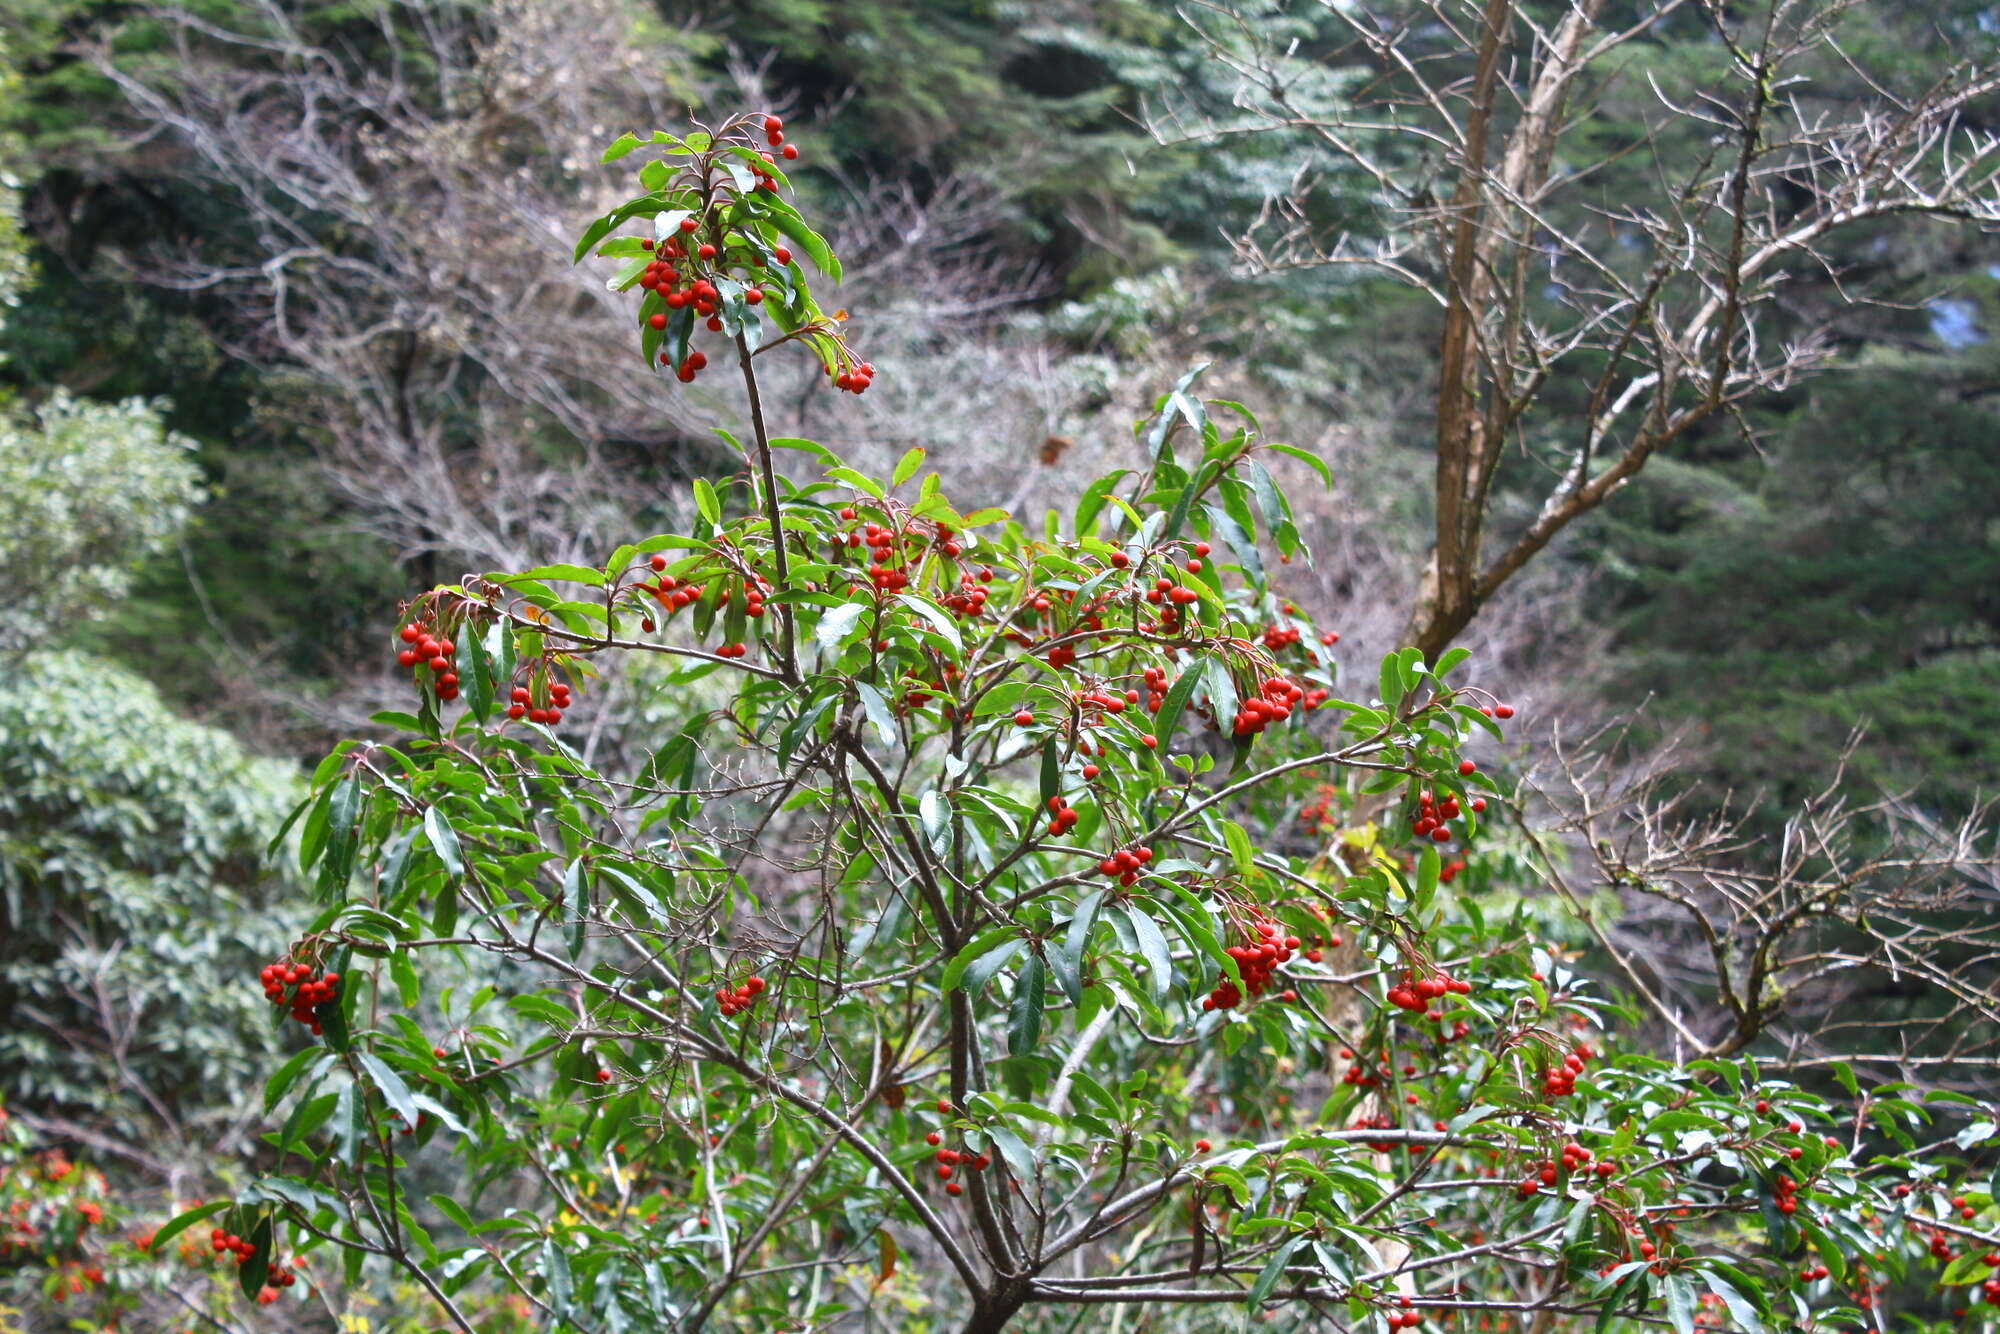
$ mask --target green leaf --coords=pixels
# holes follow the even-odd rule
[[[1124,905],[1123,910],[1132,927],[1142,955],[1147,963],[1150,990],[1156,1003],[1164,1002],[1171,988],[1172,976],[1171,954],[1167,940],[1154,919],[1147,913],[1131,905]]]
[[[148,1250],[155,1256],[163,1254],[167,1243],[191,1226],[232,1207],[234,1201],[220,1200],[206,1203],[180,1214],[156,1230]]]
[[[1239,875],[1247,879],[1255,874],[1255,851],[1247,831],[1234,821],[1226,821],[1223,825],[1225,840],[1230,851],[1233,863]]]
[[[1081,1004],[1081,959],[1091,937],[1106,891],[1101,885],[1080,901],[1070,922],[1064,938],[1056,952],[1059,963],[1056,969],[1058,981],[1074,1004]]]
[[[330,806],[334,792],[334,788],[327,788],[320,793],[313,803],[301,830],[299,852],[299,863],[301,872],[310,872],[324,851],[328,839],[330,824]]]
[[[1168,692],[1154,723],[1154,732],[1162,752],[1167,748],[1179,717],[1198,688],[1203,674],[1200,661],[1187,664]]]
[[[788,204],[773,199],[766,201],[775,205],[771,210],[772,219],[782,233],[799,247],[818,269],[836,282],[840,281],[843,275],[841,264],[824,238],[808,226],[800,215]]]
[[[1208,515],[1216,533],[1224,540],[1235,555],[1254,586],[1260,589],[1265,585],[1267,577],[1260,553],[1253,538],[1227,510],[1213,505],[1207,505],[1203,508]]]
[[[1665,1277],[1664,1285],[1668,1319],[1677,1334],[1694,1334],[1694,1320],[1696,1300],[1692,1284],[1681,1274],[1670,1274]]]
[[[1026,940],[1015,938],[1006,941],[980,958],[973,961],[965,971],[962,986],[963,990],[970,996],[979,996],[992,978],[1026,948]]]
[[[267,1213],[260,1216],[257,1222],[250,1230],[246,1239],[254,1248],[252,1254],[238,1266],[237,1274],[240,1288],[246,1297],[255,1301],[269,1274],[274,1228],[271,1216]]]
[[[1260,1306],[1278,1286],[1293,1255],[1306,1240],[1301,1235],[1290,1238],[1274,1252],[1272,1256],[1245,1297],[1246,1305],[1254,1308]]]
[[[573,1296],[573,1280],[568,1256],[554,1238],[550,1238],[544,1245],[541,1267],[546,1283],[546,1298],[549,1306],[558,1321],[566,1321],[571,1311]]]
[[[719,500],[713,486],[704,478],[697,477],[693,482],[693,489],[699,513],[712,525],[720,525],[722,512]]]
[[[821,617],[814,631],[814,637],[820,648],[830,650],[838,646],[841,640],[859,625],[863,617],[870,609],[869,604],[858,602],[848,602],[828,609]]]
[[[327,839],[317,883],[320,900],[330,902],[343,896],[354,866],[357,844],[356,822],[363,802],[363,796],[358,774],[352,773],[335,788],[328,808]]]
[[[940,990],[948,992],[958,987],[971,963],[1011,939],[1018,939],[1017,929],[1009,924],[989,929],[976,937],[959,951],[947,966],[940,982]]]
[[[897,738],[897,728],[893,713],[886,700],[878,689],[866,682],[856,682],[856,689],[861,701],[864,713],[884,746],[893,746]]]
[[[1404,696],[1404,690],[1398,655],[1392,653],[1384,657],[1381,665],[1378,688],[1383,707],[1392,713],[1396,711]]]
[[[454,1224],[468,1233],[477,1232],[477,1224],[463,1206],[449,1196],[441,1194],[433,1194],[428,1197],[435,1208]]]
[[[924,792],[919,801],[919,823],[933,850],[941,856],[950,849],[951,837],[951,805],[936,789]]]
[[[1329,465],[1317,455],[1300,447],[1278,443],[1268,443],[1261,447],[1305,462],[1315,470],[1328,488],[1332,488],[1334,484],[1334,476]]]
[[[1032,1180],[1035,1174],[1034,1155],[1024,1140],[1011,1127],[996,1124],[987,1127],[987,1134],[999,1152],[1002,1160],[1013,1173],[1016,1179],[1024,1183]]]
[[[427,840],[440,858],[451,875],[460,876],[464,871],[463,857],[455,831],[439,807],[433,805],[424,810],[423,825]]]
[[[356,1058],[382,1093],[390,1109],[403,1119],[405,1125],[415,1128],[419,1114],[406,1083],[385,1063],[371,1052],[356,1052]]]
[[[1419,857],[1417,869],[1417,881],[1413,903],[1415,910],[1419,915],[1427,911],[1434,897],[1441,869],[1441,858],[1434,843],[1427,843]]]
[[[1707,1279],[1709,1289],[1722,1299],[1734,1320],[1749,1334],[1762,1334],[1764,1327],[1762,1310],[1750,1295],[1758,1291],[1756,1283],[1740,1271],[1718,1261],[1711,1261]]]
[[[926,451],[920,446],[909,449],[898,462],[892,475],[892,487],[899,487],[908,481],[920,468],[926,456]]]
[[[324,1062],[331,1059],[323,1050],[309,1045],[296,1053],[266,1080],[264,1094],[264,1110],[268,1114],[304,1074],[307,1066],[316,1062]]]
[[[839,462],[838,456],[824,446],[812,440],[798,437],[773,437],[769,443],[773,449],[783,449],[810,454],[823,463],[830,466],[837,466]]]
[[[1079,500],[1075,516],[1075,532],[1079,538],[1091,536],[1095,522],[1107,502],[1110,493],[1120,480],[1129,475],[1130,470],[1120,469],[1099,478],[1087,485]]]
[[[1812,1244],[1824,1263],[1833,1282],[1844,1283],[1847,1275],[1847,1265],[1844,1253],[1839,1245],[1803,1211],[1793,1216],[1794,1220]]]
[[[1046,964],[1039,954],[1029,952],[1017,981],[1009,1015],[1008,1043],[1010,1055],[1021,1056],[1031,1051],[1038,1045],[1041,1034],[1046,998]]]
[[[910,607],[920,615],[949,642],[954,651],[963,654],[963,645],[957,625],[944,609],[924,598],[908,594],[898,596],[898,601]]]

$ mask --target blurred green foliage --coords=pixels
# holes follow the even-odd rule
[[[240,1103],[279,1040],[255,982],[256,969],[278,953],[293,928],[285,883],[264,867],[263,850],[294,800],[301,780],[290,765],[253,757],[222,731],[183,720],[144,679],[101,660],[54,650],[10,660],[8,689],[0,698],[0,938],[0,1095],[129,1133],[191,1135],[205,1115]]]

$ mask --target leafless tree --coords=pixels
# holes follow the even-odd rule
[[[1600,733],[1573,748],[1557,740],[1536,786],[1548,823],[1528,836],[1549,880],[1632,994],[1643,1001],[1684,1059],[1731,1055],[1754,1048],[1775,1065],[1798,1069],[1843,1061],[1876,1076],[1987,1090],[2000,1059],[2000,854],[1989,804],[1950,824],[1895,796],[1862,803],[1850,797],[1843,769],[1787,819],[1777,838],[1762,837],[1741,811],[1691,812],[1672,746],[1633,766],[1614,759],[1621,749]]]
[[[1265,25],[1220,3],[1192,10],[1214,53],[1241,77],[1231,116],[1162,107],[1154,125],[1162,137],[1213,138],[1275,130],[1311,135],[1350,180],[1357,171],[1377,202],[1369,228],[1328,233],[1318,176],[1304,173],[1236,242],[1240,259],[1256,272],[1343,264],[1386,273],[1421,290],[1442,312],[1435,405],[1436,537],[1403,639],[1434,655],[1464,631],[1484,604],[1566,528],[1635,477],[1654,455],[1702,424],[1823,364],[1829,345],[1816,329],[1781,338],[1770,314],[1789,276],[1832,262],[1824,247],[1840,230],[1898,215],[2000,223],[2000,139],[1968,123],[1968,112],[2000,85],[2000,72],[1968,61],[1931,72],[1922,87],[1899,87],[1850,58],[1839,37],[1842,0],[1775,0],[1743,6],[1716,0],[1651,0],[1614,24],[1605,0],[1538,5],[1521,0],[1388,0],[1324,8],[1350,40],[1326,56],[1278,44]],[[1715,78],[1648,70],[1647,48],[1663,25],[1700,21],[1725,57]],[[1497,479],[1510,440],[1545,474],[1536,510],[1489,542]],[[1622,85],[1653,77],[1637,134],[1622,146],[1580,145],[1597,105]],[[1595,186],[1605,167],[1628,155],[1654,164],[1644,197],[1598,198]],[[1552,434],[1546,391],[1567,381],[1579,408]]]

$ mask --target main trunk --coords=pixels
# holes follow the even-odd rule
[[[992,1294],[983,1302],[977,1305],[960,1330],[960,1334],[998,1334],[1011,1320],[1025,1302],[1024,1295],[1003,1291]]]

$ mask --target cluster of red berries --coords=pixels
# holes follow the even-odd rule
[[[1080,819],[1078,812],[1069,806],[1061,795],[1049,797],[1048,806],[1053,815],[1048,830],[1050,836],[1059,837],[1067,833]]]
[[[210,1234],[211,1250],[217,1254],[233,1254],[239,1266],[248,1262],[255,1253],[256,1247],[251,1242],[222,1228],[213,1228]],[[270,1283],[279,1287],[290,1287],[297,1279],[289,1267],[274,1266],[269,1277]]]
[[[1468,980],[1451,976],[1442,969],[1430,976],[1415,978],[1413,972],[1406,972],[1403,981],[1386,992],[1389,1002],[1401,1009],[1413,1012],[1427,1012],[1430,1002],[1448,994],[1469,995],[1474,985]]]
[[[796,160],[799,154],[797,147],[786,143],[783,128],[783,120],[775,115],[765,115],[762,120],[768,144],[773,148],[778,149],[786,160]],[[769,174],[760,172],[765,179],[770,179]],[[768,154],[765,161],[769,161]]]
[[[1351,1048],[1341,1047],[1338,1054],[1341,1059],[1352,1062],[1342,1074],[1342,1083],[1358,1087],[1373,1087],[1379,1085],[1381,1081],[1356,1054]],[[1392,1071],[1388,1059],[1384,1057],[1378,1061],[1378,1067],[1386,1075]]]
[[[1161,577],[1155,580],[1154,587],[1146,592],[1145,599],[1149,604],[1160,605],[1164,602],[1177,607],[1191,604],[1199,600],[1199,593],[1194,589],[1177,583],[1171,578]]]
[[[452,640],[438,636],[430,629],[415,622],[401,627],[399,637],[405,647],[396,654],[399,665],[406,668],[428,669],[438,700],[448,702],[458,697],[460,680],[454,659],[456,645]]]
[[[1237,964],[1243,985],[1241,989],[1225,977],[1201,1003],[1204,1011],[1233,1009],[1241,1003],[1246,993],[1254,998],[1268,990],[1277,968],[1290,960],[1303,944],[1299,937],[1285,935],[1277,922],[1259,916],[1248,930],[1249,943],[1228,946],[1225,951]],[[1281,997],[1286,1000],[1297,1000],[1296,991],[1286,990]]]
[[[843,370],[830,369],[834,385],[839,389],[859,395],[870,386],[875,370],[871,362],[863,361],[851,368]]]
[[[1419,794],[1419,814],[1411,830],[1418,839],[1426,837],[1440,843],[1449,841],[1453,836],[1447,822],[1461,816],[1463,811],[1456,795],[1448,792],[1441,801],[1428,789]],[[1487,806],[1486,799],[1478,797],[1470,803],[1473,813],[1483,813]],[[1476,771],[1476,765],[1468,759],[1459,766],[1461,774],[1467,776]],[[1464,867],[1462,863],[1453,863],[1453,874]],[[1439,878],[1449,880],[1441,871]]]
[[[898,564],[891,564],[899,555],[898,534],[893,530],[870,520],[860,532],[849,532],[847,542],[849,548],[865,544],[869,547],[871,562],[868,571],[871,583],[880,595],[901,592],[910,583],[907,571]],[[976,602],[982,606],[985,600],[985,591],[981,589]],[[855,511],[850,508],[842,511],[843,517],[853,518]]]
[[[1078,695],[1078,702],[1083,711],[1109,714],[1114,716],[1122,714],[1129,705],[1138,702],[1140,692],[1133,690],[1120,694],[1093,688]]]
[[[990,598],[990,591],[985,585],[991,582],[993,575],[991,569],[982,569],[976,575],[969,571],[961,572],[957,589],[942,596],[941,603],[954,614],[966,619],[975,620],[983,616]],[[1051,651],[1050,666],[1063,667],[1075,658],[1072,650],[1066,659],[1058,661],[1054,655],[1068,646],[1061,646]]]
[[[766,981],[761,976],[751,975],[740,987],[732,988],[725,986],[719,989],[716,995],[723,1017],[733,1017],[750,1007],[755,1000],[766,988]]]
[[[1506,704],[1497,704],[1492,706],[1480,706],[1480,712],[1487,716],[1502,720],[1512,719],[1516,712],[1514,706]]]
[[[1143,845],[1117,851],[1100,862],[1099,869],[1103,874],[1113,877],[1120,886],[1129,886],[1137,882],[1142,867],[1153,859],[1154,853],[1151,847]]]
[[[1357,1116],[1349,1128],[1359,1130],[1385,1130],[1398,1128],[1396,1120],[1387,1113]],[[1368,1141],[1367,1146],[1376,1153],[1390,1153],[1397,1147],[1396,1141]]]
[[[1780,1213],[1791,1214],[1797,1212],[1797,1182],[1788,1174],[1780,1174],[1774,1178],[1773,1187],[1774,1197],[1777,1209]],[[1938,1234],[1941,1239],[1943,1234]]]
[[[1308,831],[1317,834],[1328,834],[1338,828],[1338,819],[1334,808],[1343,796],[1337,785],[1321,783],[1315,790],[1315,800],[1305,805],[1299,813],[1299,821]]]
[[[925,1136],[926,1144],[936,1149],[935,1156],[937,1177],[944,1182],[947,1194],[954,1196],[962,1194],[963,1186],[954,1179],[960,1166],[981,1173],[991,1166],[991,1155],[942,1146],[943,1134],[933,1130]]]
[[[1414,1309],[1414,1300],[1408,1296],[1398,1298],[1398,1309],[1386,1312],[1386,1323],[1391,1330],[1399,1328],[1408,1329],[1418,1327],[1422,1322],[1422,1313]]]
[[[692,383],[709,362],[705,353],[699,350],[691,350],[675,369],[675,378],[684,383]],[[664,349],[660,354],[661,364],[672,365],[672,352]],[[708,322],[711,328],[719,331],[721,327],[720,316],[712,316]],[[708,287],[707,283],[700,283],[698,287]]]
[[[1566,1056],[1561,1064],[1550,1069],[1544,1077],[1543,1093],[1550,1098],[1560,1098],[1574,1094],[1577,1079],[1595,1053],[1588,1043],[1580,1043]]]
[[[668,614],[692,604],[700,598],[703,591],[702,587],[691,582],[683,583],[673,576],[661,574],[659,578],[650,584],[640,584],[642,590],[649,592]],[[669,563],[666,557],[656,554],[650,559],[651,568],[657,573],[663,572]]]
[[[1557,1159],[1546,1159],[1518,1184],[1517,1191],[1523,1197],[1532,1196],[1546,1187],[1553,1187],[1564,1173],[1574,1173],[1590,1169],[1591,1151],[1572,1141],[1564,1145],[1559,1166]],[[1616,1164],[1606,1161],[1597,1164],[1594,1170],[1600,1177],[1608,1177],[1616,1172]],[[1653,1243],[1647,1242],[1645,1246],[1650,1247]]]
[[[1263,682],[1260,695],[1243,701],[1234,720],[1232,731],[1235,737],[1252,736],[1262,732],[1269,724],[1290,718],[1294,706],[1311,712],[1331,693],[1323,689],[1316,689],[1310,692],[1281,676],[1273,676]]]
[[[265,966],[259,971],[266,999],[277,1005],[289,1004],[292,1018],[308,1027],[313,1035],[321,1035],[322,1026],[315,1014],[315,1009],[336,999],[341,978],[337,972],[315,976],[313,968],[305,963],[278,961]]]
[[[532,722],[553,726],[561,722],[564,711],[571,707],[573,700],[570,686],[557,680],[548,686],[548,699],[545,705],[535,703],[533,692],[527,687],[515,687],[512,692],[508,715],[511,719],[520,720],[524,718]]]
[[[1037,641],[1035,635],[1056,636],[1065,633],[1061,622],[1068,621],[1068,633],[1096,633],[1101,643],[1115,643],[1119,636],[1106,628],[1103,615],[1114,600],[1110,592],[1099,596],[1079,608],[1076,604],[1076,589],[1036,589],[1025,596],[1016,616],[1020,628],[1008,629],[1005,638],[1021,647],[1032,648]],[[1063,667],[1075,662],[1077,654],[1073,646],[1065,644],[1053,647],[1049,661],[1052,666]]]

